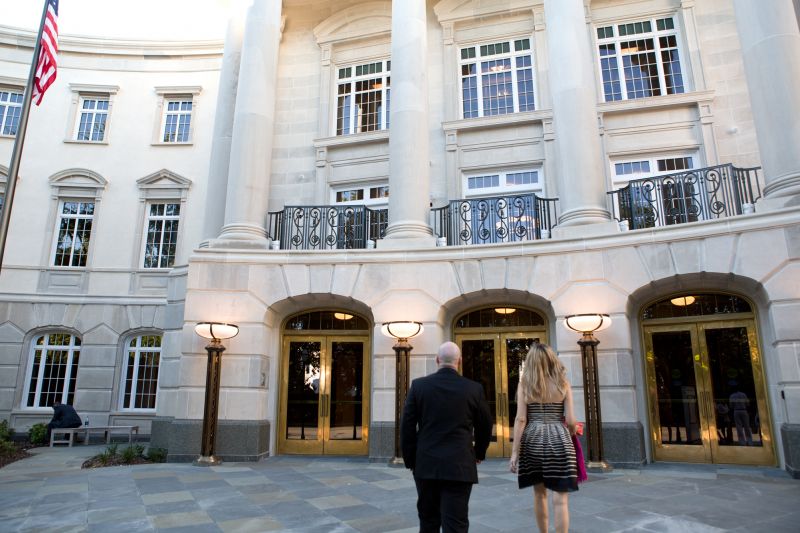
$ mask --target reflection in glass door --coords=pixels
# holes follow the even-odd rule
[[[360,337],[313,337],[287,336],[284,340],[282,375],[282,385],[278,447],[279,453],[337,454],[359,455],[367,453],[368,393],[369,360],[368,339]]]
[[[645,327],[645,338],[655,460],[771,465],[775,462],[760,358],[753,322],[748,320],[727,321]]]
[[[493,419],[493,430],[487,455],[493,457],[510,457],[513,437],[513,423],[517,410],[516,396],[519,380],[521,366],[532,343],[544,338],[544,333],[488,333],[457,336],[456,341],[462,349],[462,374],[483,386]]]

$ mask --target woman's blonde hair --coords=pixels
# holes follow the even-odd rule
[[[525,402],[540,401],[553,398],[556,391],[559,397],[565,396],[567,387],[566,369],[550,346],[541,343],[535,342],[531,347],[523,364],[519,385]]]

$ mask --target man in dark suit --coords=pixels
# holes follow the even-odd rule
[[[473,483],[478,483],[477,466],[484,458],[490,440],[492,421],[482,385],[459,375],[457,370],[461,357],[459,346],[447,341],[439,349],[436,359],[439,370],[434,374],[413,380],[404,408],[401,426],[401,446],[405,467],[412,469],[418,494],[417,506],[421,533],[439,532],[441,527],[445,533],[469,531],[468,505]]]
[[[47,425],[47,442],[49,442],[52,429],[63,428],[76,428],[81,427],[82,423],[74,408],[70,405],[55,401],[52,407],[54,411],[54,415],[50,422]]]

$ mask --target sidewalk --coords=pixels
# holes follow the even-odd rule
[[[417,532],[414,481],[407,470],[359,459],[308,457],[274,457],[258,463],[229,463],[207,469],[186,464],[162,464],[80,470],[84,459],[103,451],[104,446],[79,446],[71,448],[40,448],[31,451],[37,455],[0,469],[0,531],[103,531],[238,532],[273,531],[319,533],[372,532]],[[796,532],[800,523],[800,483],[778,469],[672,465],[652,465],[640,470],[628,470],[592,476],[571,499],[571,531],[580,532],[686,532],[751,531]],[[471,532],[535,532],[531,492],[517,490],[515,476],[507,472],[505,460],[489,460],[480,465],[480,482],[473,491],[470,508]]]

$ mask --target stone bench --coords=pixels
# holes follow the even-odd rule
[[[88,446],[90,434],[103,432],[106,444],[110,444],[112,433],[118,432],[121,433],[127,433],[128,437],[128,442],[132,443],[134,433],[138,437],[139,426],[133,426],[85,426],[77,428],[55,428],[51,430],[50,447],[52,447],[56,444],[67,444],[71,447],[75,441],[76,435],[82,435],[84,444]],[[57,434],[61,436],[61,439],[56,438]]]

